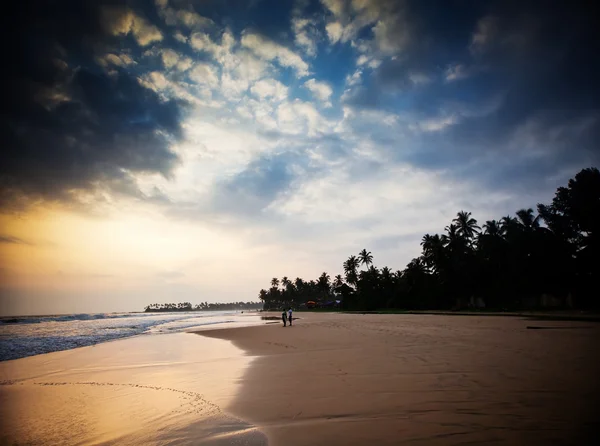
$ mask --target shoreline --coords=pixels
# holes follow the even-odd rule
[[[138,336],[106,343],[1,362],[0,367],[0,444],[183,444],[223,445],[238,442],[250,445],[266,445],[266,437],[254,425],[234,416],[226,409],[238,389],[238,381],[252,360],[229,342],[193,336],[189,333],[174,333],[157,336]]]
[[[579,321],[545,321],[545,330],[528,330],[527,319],[470,315],[466,318],[419,315],[300,312],[293,327],[272,326],[203,331],[200,335],[227,340],[255,359],[242,377],[240,390],[229,411],[266,432],[271,445],[348,444],[429,444],[438,445],[495,442],[514,445],[547,444],[586,444],[593,435],[600,392],[597,376],[600,371],[594,354],[600,326]]]

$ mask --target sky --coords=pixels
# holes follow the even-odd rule
[[[271,277],[315,278],[325,270],[332,276],[341,273],[344,259],[364,248],[373,253],[375,266],[401,269],[420,252],[419,240],[426,233],[441,233],[459,210],[471,211],[480,223],[552,200],[555,190],[583,168],[600,165],[600,38],[591,1],[375,0],[167,0],[145,1],[21,0],[8,7],[9,26],[3,26],[4,53],[0,166],[0,314],[44,314],[142,310],[147,303],[258,300],[258,290],[268,287]]]

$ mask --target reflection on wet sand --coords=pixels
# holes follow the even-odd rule
[[[169,335],[139,337],[70,351],[60,352],[0,363],[0,417],[2,421],[0,439],[1,444],[163,444],[167,443],[212,445],[236,443],[253,445],[266,444],[266,438],[251,425],[231,416],[224,411],[237,390],[237,382],[251,358],[242,355],[240,350],[226,342],[181,333]]]

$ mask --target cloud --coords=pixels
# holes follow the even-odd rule
[[[183,137],[179,122],[183,110],[179,102],[164,99],[140,85],[138,81],[119,65],[129,61],[112,50],[113,37],[132,33],[140,46],[159,39],[159,34],[136,13],[126,8],[117,8],[97,2],[84,8],[79,1],[63,1],[60,6],[50,11],[30,7],[26,2],[20,2],[15,10],[15,18],[21,25],[16,29],[15,42],[8,51],[12,62],[5,70],[6,81],[2,87],[4,125],[0,128],[3,148],[0,157],[1,207],[19,207],[45,200],[78,203],[99,199],[106,200],[103,192],[140,196],[134,175],[138,173],[156,173],[168,176],[177,162],[177,156],[170,149],[171,144]],[[116,63],[114,72],[107,73],[97,68],[105,62]],[[36,32],[42,27],[46,30],[43,36]]]
[[[362,79],[362,71],[363,70],[359,69],[354,72],[354,73],[350,75],[350,74],[346,76],[346,82],[347,86],[352,86],[360,84]]]
[[[119,6],[103,6],[101,9],[101,19],[106,30],[114,36],[132,34],[140,46],[146,46],[153,42],[161,41],[163,38],[161,31],[155,26],[151,24],[145,19],[135,13],[130,8]]]
[[[332,19],[326,26],[326,31],[331,43],[354,41],[367,29],[372,33],[372,40],[363,40],[362,46],[358,46],[359,51],[372,53],[377,52],[381,54],[395,54],[401,51],[410,43],[412,32],[412,21],[408,19],[405,2],[393,0],[365,1],[361,0],[348,1],[338,0],[322,0],[323,5],[330,12]]]
[[[445,72],[444,77],[447,82],[452,82],[468,78],[470,75],[468,68],[461,64],[456,64],[448,67]]]
[[[259,218],[276,198],[286,193],[299,173],[298,169],[302,169],[303,160],[297,153],[288,151],[269,155],[261,155],[254,159],[241,171],[217,183],[212,193],[211,208],[218,212],[232,215]]]
[[[295,36],[295,42],[297,46],[301,47],[308,56],[313,57],[317,55],[317,43],[318,35],[315,24],[310,20],[306,18],[296,17],[292,19],[292,30]]]
[[[424,73],[415,72],[408,74],[408,79],[415,85],[425,85],[431,82],[432,82],[432,78],[428,75]]]
[[[252,93],[261,99],[272,98],[276,100],[280,101],[287,98],[288,92],[288,88],[278,81],[274,79],[264,79],[255,83],[250,89]]]
[[[218,73],[215,67],[210,64],[206,63],[196,63],[189,73],[189,78],[198,84],[205,85],[211,88],[216,88],[219,84],[219,78]]]
[[[292,51],[288,48],[259,34],[250,32],[246,32],[242,35],[241,44],[255,53],[260,58],[270,61],[276,60],[283,67],[293,68],[301,77],[308,75],[308,64],[297,54]]]
[[[453,125],[457,123],[457,117],[453,115],[444,117],[427,119],[417,123],[413,128],[415,129],[419,129],[426,132],[438,132],[443,130],[449,126]]]
[[[326,25],[326,30],[329,40],[334,44],[341,40],[344,35],[344,29],[342,25],[338,22],[331,22]],[[343,38],[345,42],[348,38]]]
[[[118,54],[109,53],[99,57],[98,56],[97,60],[99,64],[106,68],[111,65],[123,68],[136,63],[129,55],[124,53]]]
[[[182,43],[187,43],[188,40],[186,36],[183,35],[180,31],[176,31],[173,35],[174,38],[178,41]]]
[[[203,32],[194,32],[190,37],[189,42],[191,47],[199,51],[202,51],[214,54],[218,53],[219,47],[215,42],[214,43],[208,34]]]
[[[214,25],[214,22],[210,19],[197,14],[189,4],[189,9],[175,9],[168,6],[168,1],[158,0],[157,4],[159,15],[164,19],[166,24],[170,26],[178,26],[176,25],[184,26],[191,29],[204,28],[208,28]]]
[[[277,115],[278,128],[285,133],[297,135],[307,135],[311,137],[315,136],[320,133],[328,131],[329,127],[328,121],[321,116],[317,109],[310,103],[296,99],[291,102],[284,102],[278,106],[276,115]]]
[[[331,103],[329,101],[333,93],[331,86],[325,82],[316,81],[315,79],[310,79],[304,83],[305,88],[309,90],[315,98],[323,102],[327,106],[331,107]]]
[[[161,57],[163,64],[165,68],[169,69],[178,64],[179,60],[179,55],[174,51],[170,49],[165,49],[161,51]]]

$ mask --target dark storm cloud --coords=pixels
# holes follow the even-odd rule
[[[140,194],[131,173],[150,172],[168,175],[178,159],[169,149],[170,142],[181,137],[180,118],[182,106],[174,101],[163,101],[156,93],[141,86],[135,77],[120,69],[107,74],[97,59],[108,52],[119,52],[128,46],[135,48],[161,38],[160,30],[152,25],[144,11],[132,2],[71,0],[63,1],[26,1],[12,2],[8,14],[12,26],[4,29],[8,35],[3,37],[2,123],[0,132],[3,147],[0,156],[0,206],[5,207],[20,206],[36,200],[72,200],[78,191],[91,192],[105,189],[136,195]]]
[[[385,60],[357,94],[348,96],[350,104],[360,108],[376,108],[410,113],[415,121],[419,120],[452,118],[454,123],[436,131],[422,132],[414,145],[420,149],[403,155],[420,167],[461,169],[481,157],[498,156],[512,159],[514,169],[502,163],[502,175],[490,175],[489,171],[475,167],[471,172],[507,184],[526,169],[533,178],[555,173],[562,168],[577,165],[581,168],[600,161],[600,83],[600,29],[597,25],[597,11],[592,1],[544,2],[531,1],[461,2],[462,8],[451,2],[438,2],[435,10],[426,6],[431,2],[411,2],[408,11],[416,19],[410,44],[394,59]],[[425,86],[412,84],[410,75],[415,72],[427,73],[434,81]],[[462,79],[447,77],[449,68],[461,64]],[[439,22],[445,16],[444,26]]]

